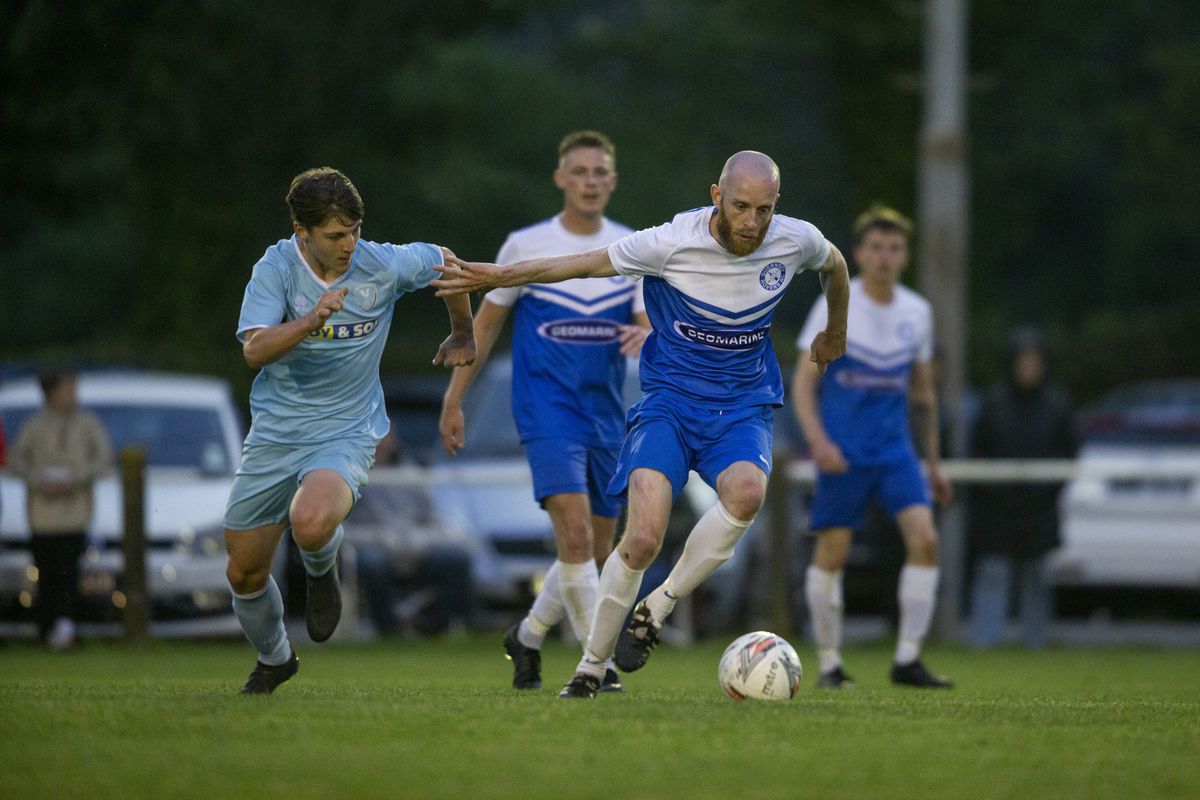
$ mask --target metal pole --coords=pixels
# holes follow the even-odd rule
[[[120,456],[122,475],[124,532],[122,541],[124,566],[123,590],[125,601],[123,612],[124,634],[127,641],[140,642],[145,640],[148,633],[149,619],[146,571],[146,541],[144,505],[146,452],[143,448],[130,446],[122,449]]]
[[[960,414],[965,383],[966,344],[968,209],[968,175],[966,163],[966,97],[967,0],[926,0],[925,37],[924,107],[920,146],[918,218],[919,262],[918,288],[932,305],[936,335],[942,357],[941,395],[950,428],[952,453],[961,456],[965,443],[965,423]],[[965,546],[960,512],[942,515],[941,588],[935,630],[940,636],[954,635],[960,618]]]

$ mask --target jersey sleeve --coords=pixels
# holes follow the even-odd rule
[[[242,342],[247,331],[273,326],[284,321],[286,314],[287,289],[283,271],[278,265],[264,259],[259,261],[253,269],[251,278],[245,290],[236,336]]]
[[[668,258],[677,246],[671,222],[659,226],[642,230],[620,239],[610,245],[608,249],[609,258],[616,272],[632,277],[648,276],[662,276]]]
[[[829,258],[831,251],[831,244],[821,233],[819,229],[807,222],[801,222],[798,239],[800,261],[798,269],[805,270],[819,269]]]
[[[645,283],[638,279],[635,284],[635,288],[632,303],[632,313],[645,313],[646,309],[645,305],[643,288]]]
[[[396,298],[405,293],[415,291],[426,287],[441,274],[432,267],[443,264],[442,250],[438,246],[427,243],[412,243],[403,245],[383,244],[377,246],[387,249],[387,261],[397,278],[396,289]]]
[[[484,299],[500,306],[511,307],[517,302],[522,291],[522,287],[498,287],[488,292]],[[513,236],[509,234],[497,254],[495,264],[506,265],[522,260],[519,247]]]
[[[932,360],[934,355],[934,345],[932,311],[930,306],[926,300],[923,307],[924,315],[924,325],[923,334],[918,344],[916,352],[915,360],[919,362],[927,362]]]
[[[828,309],[824,297],[818,297],[810,311],[796,342],[797,349],[801,352],[808,352],[816,335],[824,329],[827,323]]]

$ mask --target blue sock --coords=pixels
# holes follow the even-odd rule
[[[327,543],[318,549],[309,551],[299,547],[300,555],[307,573],[315,578],[327,573],[334,565],[339,547],[344,537],[344,527],[340,524],[335,530]]]
[[[283,622],[284,605],[281,593],[273,577],[269,577],[267,587],[250,595],[233,594],[233,608],[246,637],[259,653],[259,659],[265,664],[277,666],[286,662],[291,657],[291,648]]]

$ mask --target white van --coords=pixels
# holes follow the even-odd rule
[[[151,632],[158,635],[235,633],[239,630],[231,610],[231,597],[225,574],[226,555],[223,538],[223,513],[240,454],[244,430],[227,382],[209,377],[159,373],[103,371],[78,374],[79,403],[99,417],[112,440],[116,459],[125,446],[143,446],[147,453],[146,491],[147,581],[151,605]],[[83,622],[118,623],[123,602],[123,510],[119,463],[114,463],[112,473],[94,484],[95,508],[82,568]],[[14,476],[0,473],[0,615],[5,624],[33,630],[30,611],[36,586],[29,549],[24,482]],[[38,380],[25,378],[0,384],[0,411],[8,440],[13,443],[25,419],[44,404]]]

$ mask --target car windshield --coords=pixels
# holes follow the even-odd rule
[[[1084,439],[1088,442],[1142,444],[1200,444],[1200,381],[1167,381],[1137,384],[1119,389],[1084,413],[1081,424]]]
[[[146,447],[148,465],[162,467],[193,467],[210,474],[224,474],[232,471],[234,462],[224,443],[219,415],[213,409],[170,406],[86,405],[88,409],[98,416],[106,429],[116,453],[128,445]],[[11,440],[35,408],[7,408],[3,412],[4,428]]]

